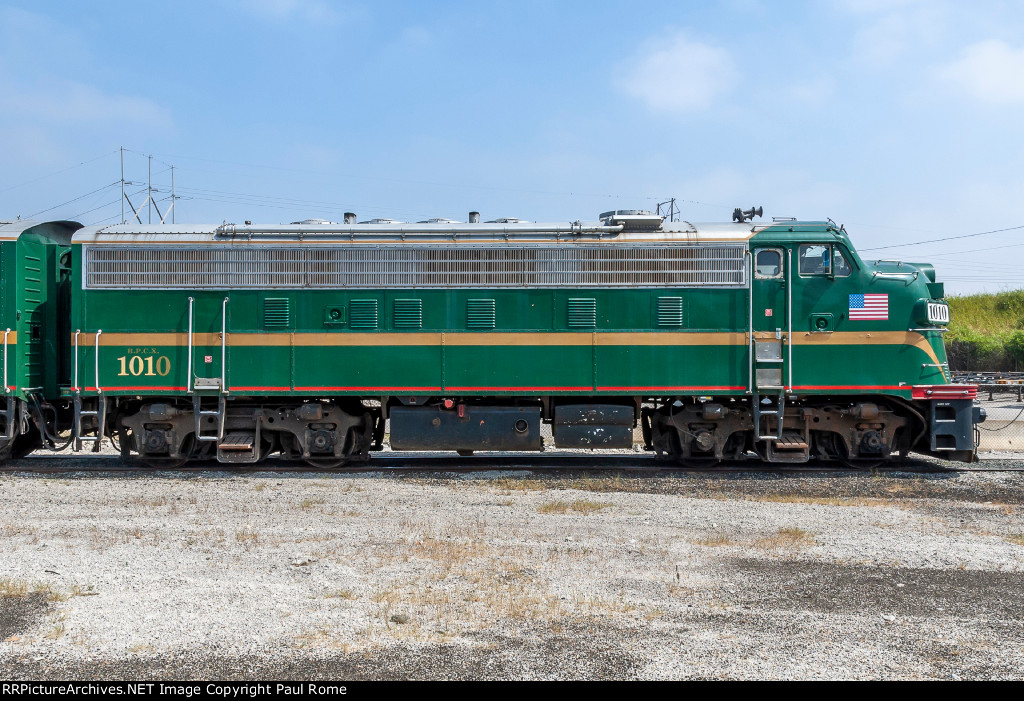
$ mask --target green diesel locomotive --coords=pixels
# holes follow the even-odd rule
[[[950,315],[931,265],[861,260],[843,228],[829,222],[778,221],[753,224],[742,211],[731,224],[689,224],[638,211],[613,211],[593,223],[537,224],[509,220],[405,224],[386,221],[257,226],[117,226],[80,228],[70,240],[69,283],[55,262],[51,320],[60,386],[25,377],[18,393],[28,408],[20,425],[53,444],[66,418],[77,448],[114,436],[124,454],[161,467],[211,457],[226,463],[255,463],[273,454],[331,468],[382,449],[386,434],[394,451],[538,451],[546,448],[631,449],[639,425],[646,448],[685,465],[748,458],[793,464],[819,458],[866,466],[914,451],[962,461],[975,460],[976,386],[951,384],[942,338]],[[8,387],[8,436],[19,431],[10,415],[14,389]],[[51,232],[57,262],[66,242]]]

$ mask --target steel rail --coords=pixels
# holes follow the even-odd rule
[[[949,468],[926,462],[878,467],[872,470],[860,470],[839,464],[786,465],[754,463],[727,463],[716,466],[684,466],[661,461],[654,457],[605,456],[601,458],[572,456],[492,458],[488,457],[380,457],[339,468],[322,468],[295,462],[271,460],[255,464],[225,464],[209,460],[172,468],[167,468],[124,464],[119,456],[77,456],[56,459],[72,464],[59,466],[31,465],[53,458],[36,454],[0,466],[0,473],[28,472],[33,473],[111,472],[148,474],[181,472],[194,473],[293,473],[345,474],[387,472],[402,473],[444,472],[515,471],[526,470],[549,473],[594,472],[695,473],[719,474],[826,473],[849,473],[853,475],[908,472],[913,473],[956,474],[1008,472],[1024,472],[1024,461],[1017,461],[1020,467],[996,468]]]

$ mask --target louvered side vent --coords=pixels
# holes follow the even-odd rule
[[[290,304],[288,298],[265,298],[263,306],[263,319],[265,328],[288,328],[290,325]]]
[[[350,323],[350,327],[354,329],[376,329],[378,326],[378,309],[377,300],[352,300],[349,305]]]
[[[467,328],[474,329],[491,329],[495,328],[496,322],[495,301],[490,299],[472,299],[467,301]]]
[[[408,329],[412,328],[417,329],[422,328],[422,300],[416,299],[398,299],[394,301],[393,312],[393,320],[395,328]]]
[[[592,298],[572,298],[568,300],[568,326],[571,328],[592,328],[596,327],[596,300]]]
[[[682,327],[684,322],[683,299],[680,297],[659,297],[657,300],[657,310],[656,314],[658,327]]]
[[[84,244],[85,288],[217,289],[375,288],[529,288],[744,287],[747,283],[745,267],[747,244],[593,245],[570,243],[535,245],[396,244],[382,245],[308,246],[237,245],[218,242],[201,248],[169,245],[97,246]]]

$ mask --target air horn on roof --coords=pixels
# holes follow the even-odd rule
[[[739,208],[734,209],[732,216],[733,221],[742,223],[753,218],[755,215],[760,218],[763,212],[762,206],[748,210],[743,210]]]

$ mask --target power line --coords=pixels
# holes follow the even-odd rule
[[[90,213],[94,211],[118,204],[119,200],[118,199],[76,214],[71,216],[70,219],[75,220],[82,216],[82,215]]]
[[[120,200],[120,197],[119,199],[97,206],[74,215],[70,219],[76,219],[81,216],[104,208],[118,204]],[[131,194],[132,197],[146,191],[144,189]]]
[[[0,189],[0,193],[5,192],[55,176],[82,166],[90,164],[107,157],[118,151],[111,151],[90,160],[84,161],[75,165],[56,171],[50,173],[15,185]]]
[[[933,244],[939,242],[973,237],[1024,229],[1024,225],[1017,226],[994,230],[974,233],[927,240],[907,243],[860,249],[862,251],[867,251],[889,249],[894,248],[928,244]]]
[[[81,196],[75,198],[54,206],[29,215],[27,218],[30,219],[41,214],[45,213],[72,203],[81,200],[115,186],[119,185],[121,181],[116,181],[114,182]]]

